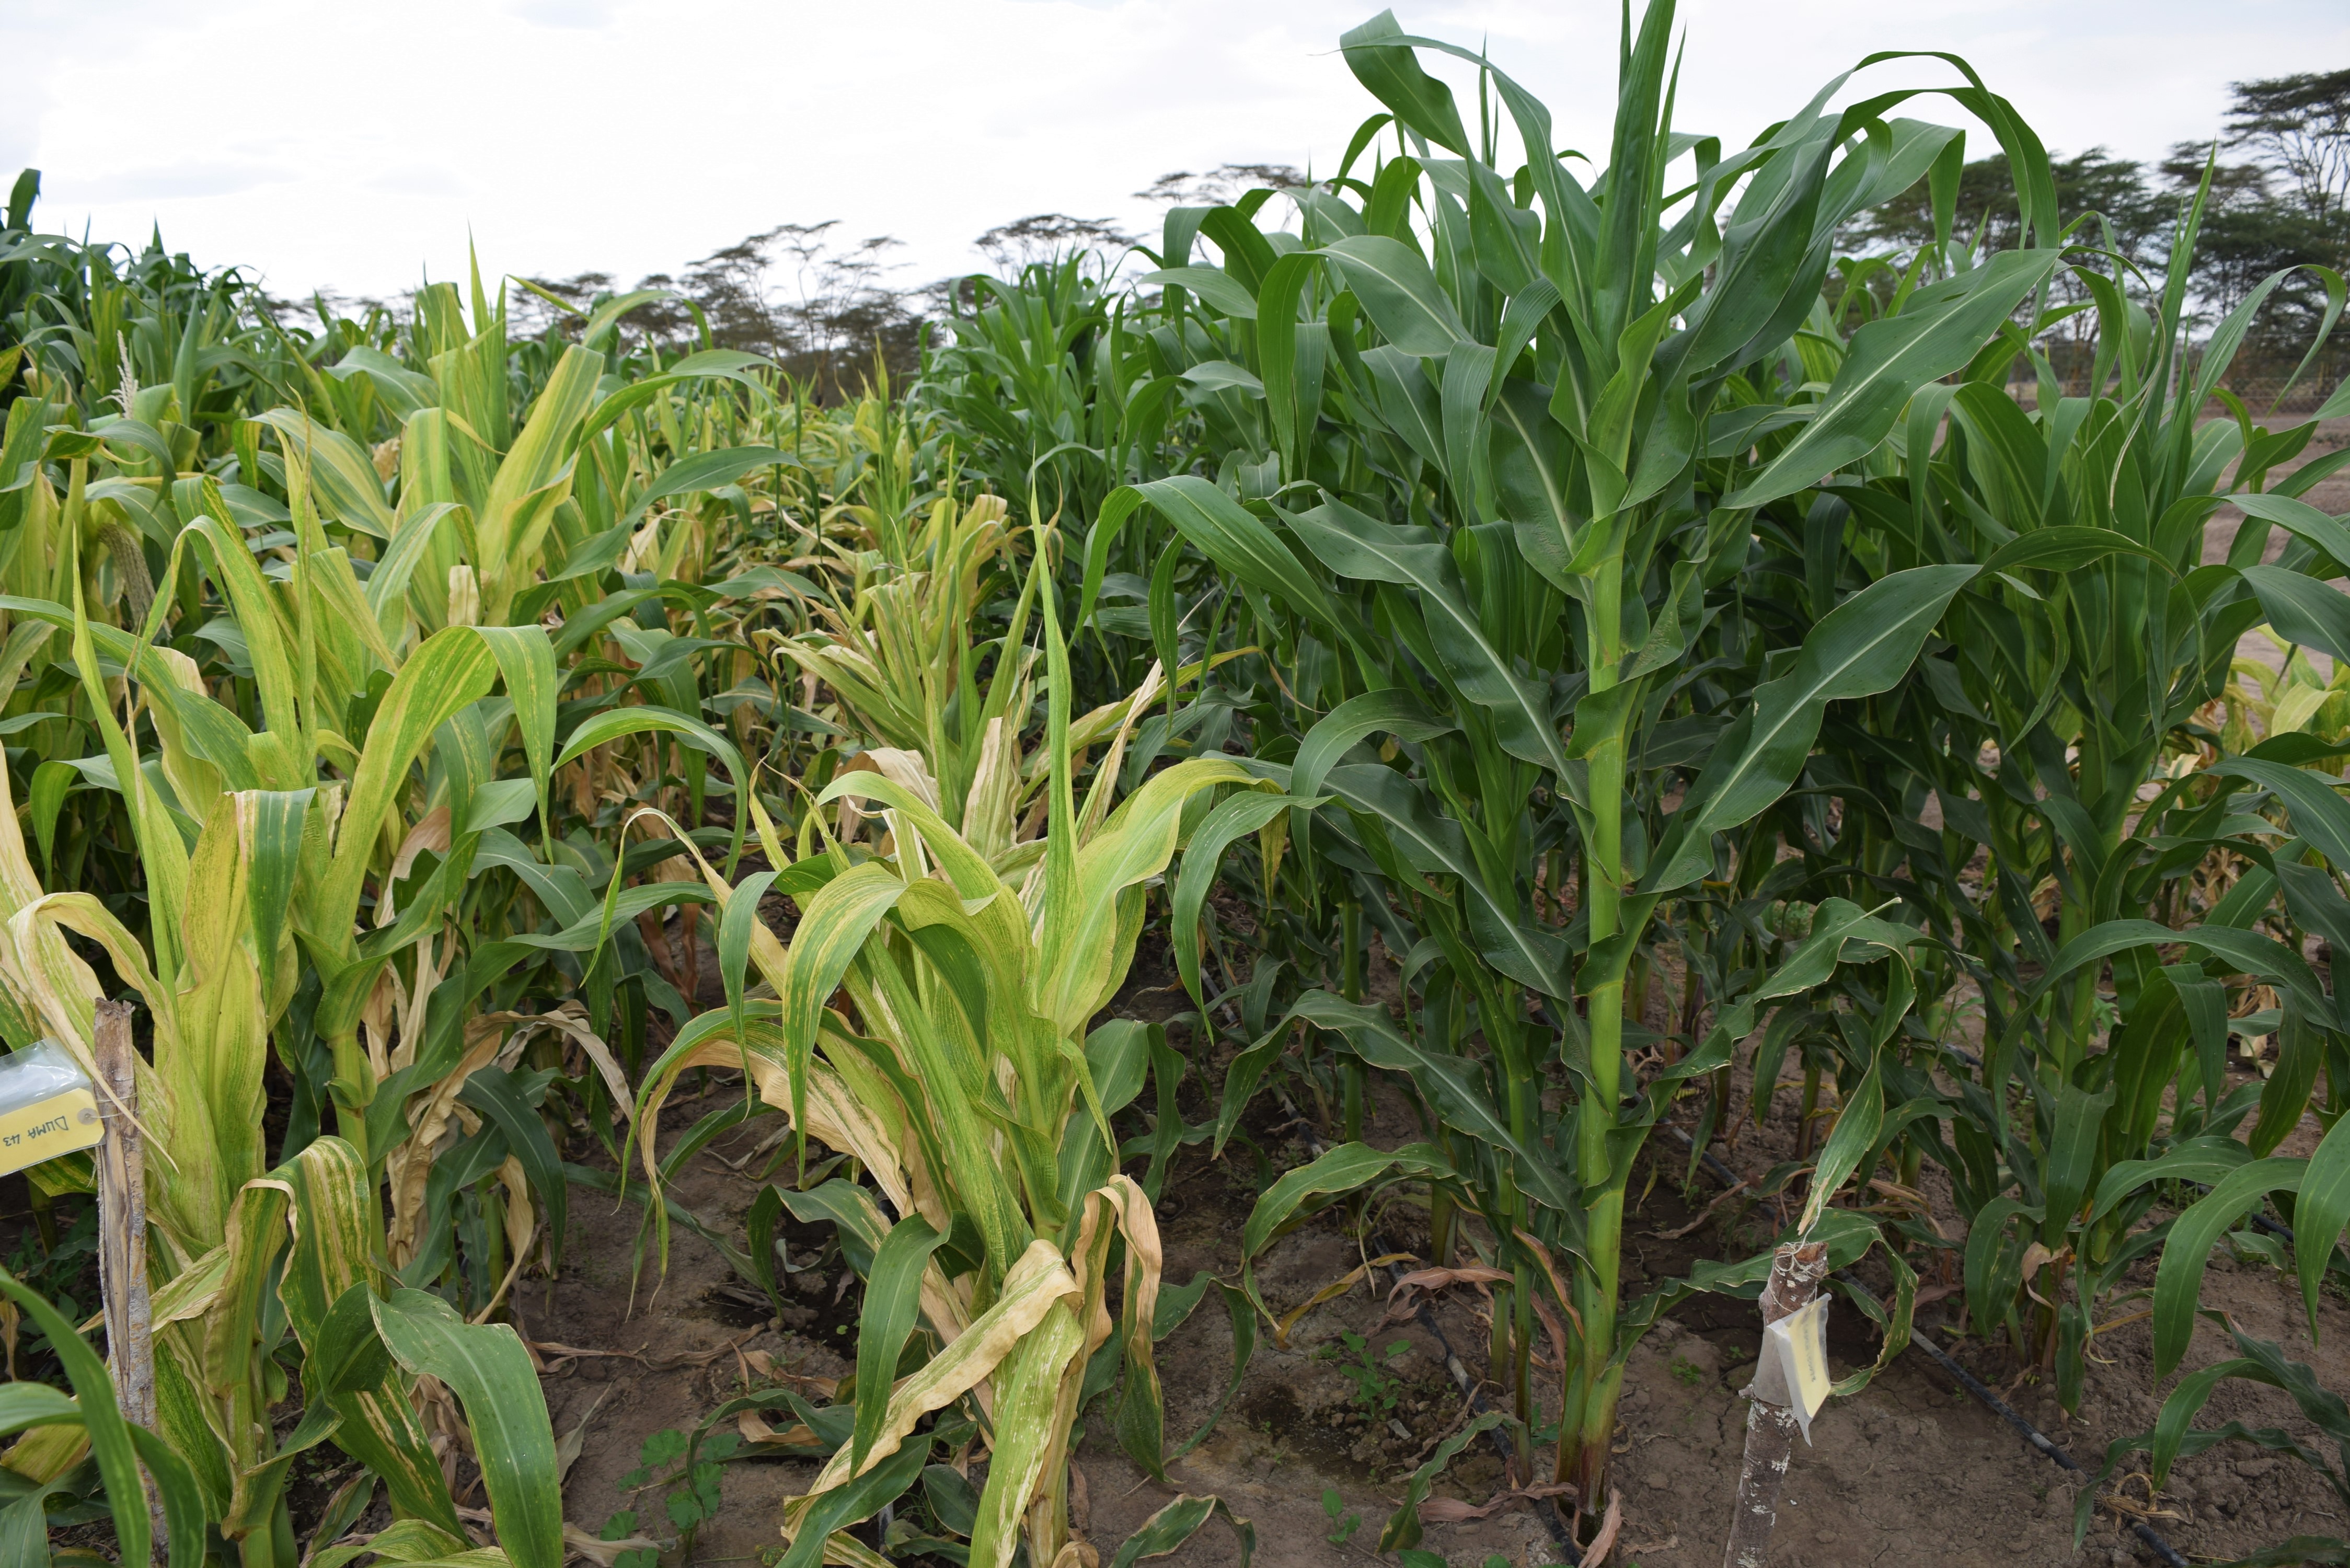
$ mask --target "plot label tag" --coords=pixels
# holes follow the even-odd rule
[[[1824,1294],[1788,1316],[1765,1326],[1762,1353],[1749,1397],[1792,1409],[1808,1445],[1810,1423],[1829,1395],[1833,1381],[1828,1370],[1825,1341],[1829,1299]]]

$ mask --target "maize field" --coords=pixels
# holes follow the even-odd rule
[[[1744,1562],[2350,1562],[2350,1013],[2330,966],[2350,945],[2350,388],[2290,417],[2236,395],[2230,360],[2274,290],[2315,289],[2324,349],[2346,300],[2338,273],[2275,274],[2218,320],[2189,308],[2210,164],[2149,272],[2060,204],[2047,149],[2011,103],[1952,55],[1929,90],[1866,58],[1741,148],[1679,99],[1673,0],[1626,17],[1609,142],[1573,153],[1505,64],[1378,16],[1339,40],[1367,114],[1334,172],[1168,213],[1127,262],[1084,253],[966,283],[914,375],[828,404],[758,355],[631,329],[650,292],[607,293],[526,335],[507,283],[430,283],[400,311],[272,308],[238,272],[42,233],[27,173],[0,235],[0,1034],[14,1054],[50,1041],[98,1078],[105,1003],[130,1003],[152,1386],[99,1326],[98,1149],[5,1178],[0,1562],[479,1568],[1290,1563],[1710,1564],[1723,1557],[1775,1258],[1816,1261],[1833,1384]],[[1991,130],[2015,219],[1999,246],[1960,201],[1963,119]],[[1926,1355],[1928,1344],[2078,1460],[2054,1466]],[[1922,199],[1929,242],[1849,250],[1871,213]]]

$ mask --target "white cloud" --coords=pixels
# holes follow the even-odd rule
[[[252,263],[278,291],[382,292],[462,273],[470,234],[489,267],[530,274],[666,271],[774,223],[839,218],[844,234],[899,236],[910,279],[977,265],[969,241],[990,226],[1040,210],[1151,223],[1132,194],[1166,171],[1234,161],[1334,166],[1373,100],[1352,80],[1336,43],[1371,7],[1362,0],[510,0],[500,9],[462,0],[218,0],[203,8],[13,0],[0,26],[12,90],[0,98],[0,178],[26,162],[44,168],[47,225],[135,238],[159,220],[170,243],[213,263]],[[2177,0],[1929,0],[1862,13],[1823,0],[1684,0],[1679,121],[1742,142],[1871,49],[1933,47],[1963,53],[2059,151],[2100,144],[2138,159],[2214,130],[2230,79],[2350,60],[2350,16],[2328,0],[2251,0],[2221,7]],[[1604,156],[1617,52],[1615,0],[1440,0],[1401,8],[1405,26],[1477,47],[1553,107],[1559,142]],[[1939,61],[1882,65],[1846,93],[1957,79]],[[1927,98],[1900,112],[1949,119],[1948,100]]]
[[[278,161],[219,157],[178,160],[173,162],[123,169],[90,179],[84,189],[87,201],[118,206],[237,196],[296,176],[296,166]]]
[[[442,165],[417,162],[381,169],[367,176],[368,188],[389,194],[431,198],[463,198],[472,191],[472,184],[462,170]]]

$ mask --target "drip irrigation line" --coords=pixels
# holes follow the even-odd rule
[[[1482,1416],[1492,1408],[1482,1392],[1482,1382],[1471,1377],[1435,1316],[1425,1295],[1417,1303],[1415,1320],[1434,1341],[1441,1353],[1445,1369],[1473,1413]],[[1545,1525],[1555,1546],[1565,1554],[1562,1564],[1580,1564],[1582,1554],[1561,1519],[1559,1509],[1536,1506],[1534,1511]],[[1303,1117],[1285,1094],[1278,1095],[1284,1107],[1317,1158],[1327,1150],[1310,1120]],[[1487,1428],[1486,1437],[1503,1463],[1505,1475],[1513,1469],[1518,1455],[1509,1438],[1497,1428]],[[1366,1233],[1362,1241],[1371,1255],[1385,1256],[1394,1251],[1383,1236],[1375,1231]],[[1399,1262],[1386,1265],[1392,1284],[1401,1281],[1406,1272]]]
[[[2028,1445],[2067,1472],[2086,1481],[2086,1473],[2063,1447],[2054,1442],[1925,1334],[1913,1326],[1908,1345],[1923,1352],[1968,1393],[2016,1430]],[[2189,1568],[2189,1562],[2157,1532],[2144,1521],[2131,1521],[2130,1532],[2168,1568]],[[1708,1149],[1699,1151],[1703,1168],[1728,1189],[1743,1184],[1731,1168]],[[1849,1292],[1882,1314],[1885,1304],[1849,1271],[1838,1271],[1833,1277]],[[1696,1148],[1695,1141],[1684,1128],[1666,1124],[1685,1147]]]

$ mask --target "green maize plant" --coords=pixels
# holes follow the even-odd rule
[[[950,424],[958,435],[957,460],[967,471],[986,475],[1008,497],[1039,493],[1048,510],[1074,516],[1096,516],[1106,495],[1130,478],[1163,472],[1157,448],[1182,410],[1174,388],[1149,372],[1149,347],[1130,317],[1131,301],[1111,291],[1087,255],[1025,266],[1015,279],[972,277],[946,325],[949,339],[931,353],[910,400],[916,408]]]
[[[845,1438],[783,1521],[791,1568],[858,1548],[840,1530],[875,1512],[916,1481],[935,1443],[965,1444],[984,1429],[992,1457],[967,1529],[969,1561],[999,1568],[1024,1548],[1030,1563],[1073,1562],[1067,1507],[1068,1444],[1105,1345],[1121,1440],[1139,1465],[1159,1472],[1162,1417],[1151,1354],[1161,1254],[1150,1199],[1118,1166],[1108,1118],[1136,1096],[1154,1053],[1153,1031],[1127,1021],[1087,1026],[1122,983],[1142,926],[1146,888],[1182,846],[1208,791],[1267,788],[1232,759],[1197,759],[1160,771],[1114,808],[1117,750],[1148,698],[1133,703],[1081,804],[1076,789],[1069,667],[1052,600],[1032,571],[1048,674],[1043,831],[993,856],[946,821],[926,789],[885,769],[837,776],[817,801],[863,800],[889,829],[880,854],[845,845],[729,888],[716,868],[703,867],[721,901],[731,1006],[696,1019],[647,1075],[636,1119],[649,1128],[679,1075],[693,1066],[739,1065],[798,1131],[857,1159],[895,1212],[886,1216],[868,1192],[835,1180],[812,1196],[870,1243],[852,1413]],[[788,950],[751,914],[770,887],[788,890],[803,911]],[[975,799],[990,769],[1018,766],[1001,747],[982,762]],[[1105,1305],[1113,1265],[1123,1283],[1118,1318]],[[743,971],[754,965],[773,993],[746,996]]]
[[[2300,956],[2299,935],[2332,929],[2343,907],[2307,819],[2334,804],[2306,763],[2324,745],[2289,729],[2238,757],[2214,754],[2225,735],[2212,721],[2242,633],[2262,621],[2317,649],[2350,649],[2338,596],[2322,587],[2350,532],[2299,497],[2335,465],[2314,463],[2272,485],[2271,470],[2305,447],[2315,421],[2271,432],[2243,415],[2198,423],[2261,301],[2284,276],[2271,277],[2186,367],[2182,300],[2204,198],[2183,212],[2168,277],[2145,297],[2085,248],[2069,264],[2098,318],[2088,395],[2063,396],[2044,356],[2027,347],[2064,308],[2012,324],[1958,379],[1909,400],[1895,469],[1821,487],[1799,540],[1806,579],[1835,587],[1925,566],[1977,566],[1912,682],[1852,710],[1813,775],[1847,801],[1839,839],[1816,873],[1898,891],[1930,921],[1982,1008],[1982,1058],[1958,1062],[1955,1096],[1936,1087],[1930,1030],[1896,1089],[1922,1131],[1950,1128],[1912,1147],[1945,1166],[1969,1229],[1963,1276],[1977,1332],[2009,1334],[2024,1359],[2052,1370],[2067,1408],[2078,1407],[2095,1306],[2168,1232],[2140,1224],[2158,1196],[2150,1169],[2184,1177],[2271,1153],[2303,1114],[2322,1059],[2347,1064],[2340,1012]],[[2230,1096],[2225,1075],[2230,985],[2266,984],[2282,999],[2285,1070]],[[2204,565],[2205,524],[2224,502],[2245,514],[2222,564]],[[2011,364],[2027,352],[2042,380],[2037,410],[2025,410],[2006,390]],[[2219,891],[2199,881],[2215,850],[2243,859],[2243,874]],[[1960,875],[1980,851],[1987,857],[1972,888]],[[2279,529],[2288,543],[2272,565],[2262,557]],[[1984,263],[1953,252],[1953,276]],[[2282,808],[2297,839],[2262,814]]]
[[[717,633],[792,585],[774,571],[692,582],[733,552],[757,483],[788,467],[776,398],[746,356],[705,356],[617,377],[587,344],[522,357],[477,285],[470,324],[453,289],[427,290],[408,341],[338,321],[316,338],[261,331],[254,400],[287,383],[302,400],[188,426],[177,387],[124,382],[109,409],[89,404],[59,341],[34,345],[37,374],[7,410],[0,607],[12,730],[34,740],[25,835],[12,808],[0,846],[7,912],[0,1033],[19,1047],[46,1033],[88,1057],[93,1000],[125,987],[146,1001],[154,1060],[141,1065],[163,1433],[196,1480],[203,1521],[245,1563],[296,1562],[283,1484],[296,1456],[328,1440],[361,1462],[403,1521],[386,1551],[429,1559],[471,1549],[450,1492],[456,1455],[479,1458],[509,1557],[549,1568],[566,1552],[552,1442],[527,1353],[493,1316],[533,1251],[551,1265],[565,1228],[567,1174],[547,1118],[578,1116],[608,1144],[630,1092],[601,1035],[611,1014],[654,1000],[690,1021],[676,967],[650,963],[640,919],[708,899],[699,884],[647,880],[673,849],[610,859],[595,837],[623,808],[655,802],[684,815],[729,794],[735,824],[699,831],[730,851],[763,815],[735,740],[702,721],[707,697],[746,744],[778,715],[772,691],[741,691],[756,655]],[[80,1429],[47,1421],[11,1451],[11,1469],[46,1484],[76,1462]],[[263,1145],[264,1082],[273,1058],[293,1080],[293,1115],[275,1159]],[[281,1439],[273,1424],[293,1367],[303,1380],[303,1421]],[[88,1188],[87,1158],[37,1168],[52,1189]],[[68,931],[104,954],[95,971],[66,940]],[[539,818],[536,846],[506,829]],[[337,1532],[367,1506],[353,1491]]]
[[[32,1482],[10,1471],[15,1493],[0,1510],[0,1535],[19,1562],[46,1561],[44,1538],[56,1511],[69,1516],[75,1498],[102,1488],[106,1501],[92,1513],[110,1517],[126,1559],[145,1563],[156,1543],[140,1469],[151,1479],[169,1536],[171,1568],[192,1568],[203,1561],[204,1515],[201,1496],[189,1469],[159,1436],[127,1420],[119,1409],[115,1387],[105,1365],[51,1303],[2,1270],[0,1291],[42,1331],[59,1356],[73,1395],[37,1382],[12,1381],[0,1389],[0,1437],[27,1430],[84,1434],[88,1461],[73,1475]],[[85,1482],[82,1470],[94,1471],[95,1487]]]
[[[183,461],[203,445],[216,445],[225,426],[247,410],[266,383],[256,361],[266,355],[267,332],[252,317],[249,284],[236,268],[207,273],[183,254],[165,252],[159,236],[142,252],[36,233],[31,216],[39,193],[39,171],[26,170],[17,178],[0,224],[0,404],[22,394],[78,402],[85,416],[98,415],[110,404],[125,414],[138,394],[168,392],[172,422],[158,429]],[[0,482],[0,494],[18,488],[13,476]]]
[[[2181,1094],[2168,1147],[2102,1165],[2074,1221],[2084,1262],[2083,1299],[2116,1282],[2116,1260],[2161,1247],[2152,1299],[2154,1371],[2158,1380],[2178,1369],[2192,1337],[2203,1274],[2212,1248],[2265,1200],[2274,1200],[2292,1221],[2293,1260],[2314,1343],[2319,1295],[2350,1218],[2350,1134],[2345,1128],[2350,1056],[2339,989],[2329,996],[2300,953],[2306,934],[2333,944],[2350,936],[2340,871],[2350,850],[2350,809],[2329,753],[2291,732],[2204,770],[2228,783],[2253,786],[2223,804],[2278,811],[2284,822],[2240,829],[2253,895],[2241,901],[2232,888],[2201,925],[2166,935],[2210,967],[2268,981],[2281,1001],[2272,1017],[2228,1022],[2219,980],[2185,961],[2161,967],[2170,996],[2148,982],[2134,1000],[2142,1013],[2167,1006],[2175,1018],[2169,1041],[2141,1039],[2138,1018],[2118,1027],[2106,1056],[2120,1058],[2092,1105],[2125,1101],[2136,1059],[2164,1046],[2195,1057],[2176,1069]],[[2275,1028],[2279,1055],[2266,1080],[2221,1096],[2219,1073],[2229,1027]],[[2159,940],[2139,921],[2107,920],[2065,946],[2050,968],[2058,976],[2079,969],[2082,951],[2124,954]],[[2146,1188],[2160,1181],[2209,1187],[2173,1219],[2136,1234],[2111,1235],[2118,1221],[2148,1207]],[[2183,1380],[2163,1415],[2168,1442],[2210,1391],[2208,1370]],[[2277,1149],[2313,1104],[2326,1132],[2307,1158],[2280,1156]],[[2282,897],[2286,942],[2255,932],[2245,905]],[[2201,1088],[2207,1115],[2185,1113],[2188,1088]],[[2338,573],[2329,559],[2301,556],[2307,571]],[[2116,992],[2133,978],[2117,957]],[[2328,1085],[2323,1097],[2314,1096],[2321,1069]]]
[[[343,882],[356,888],[392,801],[360,772],[347,805],[338,786],[232,788],[234,765],[268,766],[267,742],[232,751],[234,716],[175,681],[163,650],[70,616],[72,648],[125,794],[151,889],[151,940],[146,948],[90,894],[41,892],[11,809],[0,836],[7,941],[0,959],[12,1044],[47,1035],[89,1064],[97,976],[64,940],[69,930],[98,945],[120,978],[144,999],[153,1025],[153,1064],[140,1064],[141,1114],[153,1132],[149,1200],[161,1426],[203,1495],[203,1513],[247,1564],[295,1560],[282,1486],[293,1458],[330,1437],[380,1477],[401,1512],[442,1526],[452,1546],[465,1541],[427,1432],[391,1366],[440,1374],[454,1355],[470,1370],[449,1383],[464,1401],[480,1452],[511,1445],[520,1463],[487,1478],[506,1542],[516,1557],[553,1567],[563,1554],[550,1439],[528,1357],[510,1329],[466,1326],[440,1299],[392,1290],[380,1267],[382,1235],[375,1182],[359,1146],[337,1137],[316,1138],[272,1169],[261,1142],[263,1085],[271,1035],[300,984],[296,934]],[[452,707],[447,654],[480,634],[461,628],[417,652],[368,734],[378,775],[406,768],[432,725],[417,726],[421,707]],[[114,713],[100,671],[99,649],[177,711],[216,743],[203,753],[179,744],[170,723],[155,779],[143,773]],[[267,1414],[289,1392],[276,1345],[289,1332],[304,1350],[306,1419],[281,1443]],[[179,823],[203,814],[191,843]]]
[[[936,443],[951,446],[954,467],[1017,506],[1022,496],[1036,501],[1039,519],[1097,518],[1107,497],[1119,486],[1222,462],[1235,448],[1230,432],[1203,420],[1195,389],[1168,370],[1185,362],[1179,337],[1123,291],[1113,292],[1087,254],[1023,267],[1016,276],[968,278],[908,400]],[[1198,634],[1203,628],[1164,615],[1170,573],[1219,587],[1214,573],[1190,573],[1191,562],[1154,557],[1139,536],[1116,532],[1099,537],[1107,554],[1094,577],[1098,598],[1087,620],[1099,641],[1078,640],[1070,650],[1087,690],[1129,691],[1153,656],[1167,669],[1176,668],[1169,626]],[[1202,209],[1179,209],[1170,229],[1187,245]],[[1243,199],[1253,212],[1272,193],[1267,191]]]
[[[1476,56],[1400,34],[1386,16],[1347,35],[1348,62],[1388,111],[1363,128],[1357,152],[1390,124],[1405,151],[1361,180],[1301,194],[1302,235],[1263,233],[1236,207],[1171,220],[1160,284],[1168,368],[1235,443],[1219,483],[1179,475],[1114,494],[1089,540],[1087,587],[1101,582],[1116,535],[1146,503],[1275,619],[1256,640],[1283,651],[1299,702],[1320,713],[1288,764],[1296,796],[1336,795],[1354,825],[1329,846],[1365,877],[1367,911],[1409,911],[1390,947],[1433,963],[1415,1033],[1462,1185],[1516,1277],[1494,1349],[1522,1421],[1535,1414],[1529,1377],[1538,1282],[1570,1310],[1557,1473],[1597,1506],[1624,1357],[1646,1316],[1617,1322],[1622,1187],[1647,1129],[1680,1080],[1721,1064],[1699,1051],[1637,1093],[1626,1076],[1625,984],[1659,906],[1721,875],[1715,837],[1750,821],[1794,782],[1828,705],[1896,685],[1972,566],[1935,566],[1887,577],[1834,609],[1798,648],[1767,652],[1736,598],[1758,513],[1870,456],[1915,389],[1963,368],[2054,273],[2057,252],[2037,247],[1918,291],[1855,355],[1869,372],[1815,399],[1789,346],[1818,298],[1839,223],[1958,163],[1956,132],[1885,115],[1912,93],[1887,93],[1832,114],[1823,95],[1742,152],[1671,130],[1668,5],[1627,31],[1610,166],[1586,187],[1552,153],[1547,111]],[[1499,118],[1465,128],[1450,90],[1418,67],[1419,47],[1467,58],[1528,154],[1513,172],[1498,164]],[[1950,95],[1993,125],[2025,170],[2045,160],[2005,103],[1970,80]],[[1537,895],[1566,908],[1563,851],[1580,856],[1571,921],[1536,919]],[[1401,746],[1409,768],[1345,759],[1377,733]],[[1553,1059],[1573,1087],[1564,1120],[1542,1106]],[[1667,165],[1693,152],[1695,182],[1668,193]],[[1197,238],[1221,249],[1220,267],[1190,258]]]

